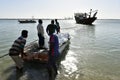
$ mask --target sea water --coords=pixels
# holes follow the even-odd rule
[[[59,72],[58,77],[57,75],[57,80],[120,80],[120,20],[118,19],[99,19],[101,20],[97,20],[92,24],[94,25],[88,25],[76,24],[75,20],[58,20],[60,24],[61,28],[61,33],[69,33],[71,38],[70,40],[70,44],[68,52],[64,60],[62,61],[58,72]],[[28,32],[27,44],[37,39],[38,39],[37,34],[37,29],[36,27],[38,23],[21,24],[16,20],[0,20],[0,56],[1,56],[8,53],[9,49],[11,46],[14,40],[20,36],[21,32],[23,29],[28,30],[29,34]],[[3,77],[6,72],[6,66],[7,68],[9,63],[10,64],[12,65],[14,63],[11,63],[9,56],[4,56],[6,57],[0,58],[0,80],[2,76]],[[50,20],[43,20],[43,24],[45,33],[46,36],[46,28],[47,26],[50,22]]]

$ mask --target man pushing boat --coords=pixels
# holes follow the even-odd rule
[[[9,56],[11,56],[11,57],[15,63],[16,65],[16,69],[20,71],[22,71],[23,67],[23,59],[19,56],[22,55],[20,56],[25,55],[26,55],[24,52],[24,47],[26,43],[26,39],[28,35],[28,31],[26,30],[22,30],[21,35],[19,38],[15,40],[12,46],[9,51]]]

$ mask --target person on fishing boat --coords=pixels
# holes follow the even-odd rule
[[[39,24],[37,26],[38,35],[39,39],[39,48],[43,48],[44,46],[44,29],[42,23],[43,23],[41,19],[38,20]]]
[[[16,65],[16,69],[20,71],[24,70],[23,69],[23,59],[19,56],[22,55],[20,56],[25,55],[26,55],[24,52],[24,48],[26,43],[26,39],[28,35],[28,31],[26,30],[22,30],[21,35],[21,36],[16,39],[11,47],[9,51],[9,56],[12,58]]]
[[[51,24],[48,25],[46,29],[46,31],[49,36],[54,33],[55,33],[55,30],[58,34],[57,26],[54,24],[54,20],[51,20]]]
[[[55,24],[57,27],[57,33],[60,33],[60,26],[58,21],[57,20],[56,18],[55,20]]]

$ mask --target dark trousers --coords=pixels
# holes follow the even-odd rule
[[[56,57],[54,56],[49,55],[48,67],[47,67],[49,75],[49,80],[55,80],[52,78],[55,78],[58,73],[57,72],[56,59]]]
[[[57,70],[56,61],[56,57],[54,56],[50,56],[49,59],[49,63],[53,68],[55,72],[55,74],[57,74]]]
[[[39,40],[39,47],[43,47],[44,45],[44,37],[40,34],[38,34]]]

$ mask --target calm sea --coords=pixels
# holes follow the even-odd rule
[[[67,80],[120,80],[120,20],[109,20],[103,19],[105,20],[96,20],[93,25],[89,26],[90,25],[86,25],[76,24],[74,20],[58,20],[60,24],[61,28],[61,32],[68,33],[70,34],[71,38],[70,42],[71,42],[69,51],[68,52],[64,61],[61,62],[61,65],[59,70],[59,74],[57,78],[57,80]],[[29,35],[27,40],[27,44],[39,38],[37,36],[37,31],[36,27],[38,23],[32,24],[19,24],[17,20],[0,20],[0,56],[1,56],[8,53],[8,51],[11,46],[13,42],[20,34],[21,30],[25,29],[29,31]],[[0,58],[0,77],[4,75],[3,73],[6,69],[9,63],[10,65],[9,57],[3,57],[5,58]],[[43,23],[44,29],[46,29],[46,27],[50,22],[50,20],[44,20]]]

